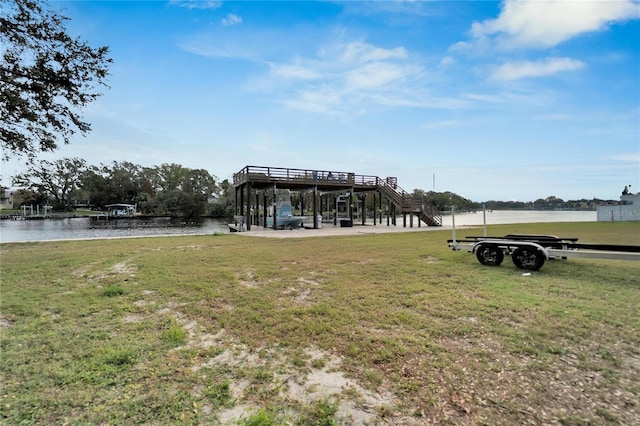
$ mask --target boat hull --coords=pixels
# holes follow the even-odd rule
[[[288,216],[286,217],[276,217],[276,228],[281,229],[296,229],[302,227],[303,221],[307,218],[303,216]],[[274,217],[267,217],[267,227],[274,227]]]

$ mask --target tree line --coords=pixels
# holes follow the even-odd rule
[[[145,167],[128,162],[114,162],[108,165],[87,165],[85,160],[78,158],[66,158],[53,161],[42,161],[30,164],[25,172],[13,177],[12,184],[22,189],[16,192],[22,204],[51,205],[56,211],[70,211],[80,206],[103,210],[106,205],[120,203],[135,204],[141,214],[181,217],[216,216],[226,216],[233,213],[232,185],[226,180],[218,184],[217,178],[204,169],[192,169],[176,164],[164,164],[153,167]]]
[[[450,211],[453,206],[456,211],[466,212],[483,210],[483,208],[489,210],[596,210],[596,206],[607,204],[617,204],[616,200],[605,200],[594,198],[590,200],[585,199],[573,200],[564,200],[555,196],[551,196],[544,198],[540,198],[534,201],[506,201],[492,200],[481,202],[475,202],[459,195],[448,191],[444,192],[424,191],[419,189],[415,189],[413,195],[415,199],[424,199],[440,211]]]
[[[87,165],[85,160],[78,158],[64,158],[53,161],[43,160],[29,165],[26,171],[13,177],[12,184],[22,189],[17,191],[17,197],[23,205],[51,205],[57,211],[70,211],[81,206],[103,211],[108,204],[135,204],[139,213],[146,215],[157,215],[177,217],[193,217],[206,216],[227,217],[234,214],[234,193],[232,184],[225,180],[220,182],[205,169],[192,169],[176,164],[164,164],[152,167],[145,167],[128,162],[116,162],[106,165]],[[596,199],[566,201],[554,196],[529,202],[492,200],[483,202],[475,202],[452,192],[439,192],[414,189],[413,196],[416,200],[423,200],[441,211],[449,211],[453,207],[460,212],[485,209],[548,210],[595,210],[596,206],[616,202]]]

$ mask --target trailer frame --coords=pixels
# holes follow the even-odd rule
[[[578,238],[570,237],[560,237],[552,235],[529,235],[511,234],[503,237],[469,236],[462,240],[456,240],[454,235],[454,239],[447,241],[450,248],[455,251],[466,250],[470,253],[475,254],[480,263],[487,266],[499,266],[506,256],[510,256],[513,262],[518,268],[528,270],[539,270],[547,260],[575,258],[608,259],[621,260],[640,260],[640,246],[609,244],[589,244],[577,243]]]

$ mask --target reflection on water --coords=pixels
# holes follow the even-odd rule
[[[9,220],[0,220],[0,242],[38,241],[43,240],[105,238],[129,237],[136,236],[175,235],[228,233],[227,220],[206,218],[196,221],[185,221],[184,219],[166,218],[133,219],[101,220],[97,221],[85,218],[77,218],[17,221]]]
[[[123,219],[104,221],[95,221],[88,218],[69,218],[65,219],[31,220],[25,221],[0,220],[0,242],[15,242],[66,239],[110,238],[140,236],[205,234],[229,233],[227,220],[206,218],[195,222],[187,222],[183,219],[156,218],[142,219]],[[484,216],[488,225],[495,224],[550,222],[590,222],[598,220],[596,211],[531,211],[498,210],[472,213],[456,213],[455,218],[456,226],[467,226],[482,225]],[[452,216],[445,214],[443,218],[443,227],[452,227]],[[402,217],[397,223],[402,227]]]

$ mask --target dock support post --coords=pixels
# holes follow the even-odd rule
[[[250,218],[251,212],[251,183],[246,184],[247,192],[247,199],[246,212],[245,221],[247,229],[247,231],[251,231],[251,222]]]
[[[239,189],[240,200],[239,201],[239,213],[240,215],[244,215],[244,189],[246,186],[246,184],[243,184]]]
[[[273,199],[272,203],[273,209],[273,229],[277,231],[277,189],[275,184],[274,183],[273,192]]]
[[[349,219],[353,225],[353,199],[354,191],[353,186],[350,190],[349,197],[348,209],[349,209],[348,213]]]
[[[268,209],[267,204],[268,200],[267,193],[266,191],[263,191],[263,201],[262,205],[263,209],[263,227],[266,228],[267,226],[267,221]]]
[[[386,200],[386,212],[387,226],[390,226],[390,218],[391,210],[390,212],[391,206],[388,200]]]
[[[254,226],[259,226],[259,204],[260,206],[259,199],[259,195],[258,191],[256,191],[255,196],[255,206],[253,210],[252,209],[253,215],[252,213],[253,218],[252,218]]]
[[[317,190],[317,186],[315,186],[313,192],[313,217],[314,229],[318,229],[317,216],[317,203],[318,199]]]
[[[377,205],[377,193],[374,193],[373,196],[374,197],[373,202],[373,225],[375,226],[377,223],[377,212],[378,214]]]
[[[239,214],[239,189],[243,188],[241,186],[235,188],[234,207],[234,214],[237,215]]]

